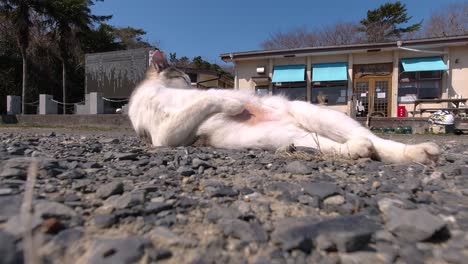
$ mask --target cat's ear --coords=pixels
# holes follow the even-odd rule
[[[160,72],[167,68],[169,65],[166,58],[166,54],[158,49],[155,49],[153,52],[152,59],[152,63],[154,67],[157,72]]]

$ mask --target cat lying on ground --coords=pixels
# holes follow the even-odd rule
[[[337,155],[341,157],[354,159],[370,157],[374,159],[392,163],[414,162],[427,163],[436,162],[441,151],[435,143],[425,143],[410,145],[380,138],[351,118],[343,113],[301,101],[290,101],[281,96],[258,96],[250,92],[234,90],[200,90],[192,88],[189,77],[181,71],[168,65],[164,52],[155,49],[152,62],[145,79],[136,88],[131,96],[129,104],[129,117],[135,130],[139,136],[151,142],[153,146],[173,146],[190,145],[199,137],[205,138],[208,144],[215,147],[235,149],[248,148],[256,148],[276,150],[286,148],[291,145],[315,148],[326,154]]]

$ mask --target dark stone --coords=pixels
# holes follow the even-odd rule
[[[101,186],[97,189],[96,194],[99,198],[104,199],[105,199],[113,195],[122,194],[124,191],[124,186],[122,182],[118,181],[114,181]]]
[[[180,175],[185,176],[187,177],[192,175],[196,173],[193,169],[189,167],[182,166],[178,168],[177,171]]]
[[[306,194],[308,194],[311,196],[315,196],[321,198],[319,199],[323,199],[325,198],[339,193],[339,190],[336,184],[323,182],[319,182],[313,183],[304,182],[300,184]]]
[[[242,240],[248,242],[255,242],[253,241],[261,242],[265,242],[268,240],[268,236],[265,230],[257,223],[249,223],[241,220],[235,219],[221,219],[218,224],[223,231],[225,235],[234,237]]]
[[[341,252],[350,252],[358,250],[366,246],[372,235],[379,227],[375,222],[364,216],[341,216],[336,218],[325,220],[318,222],[311,222],[300,219],[288,219],[278,225],[272,234],[272,240],[286,250],[299,249],[305,252],[310,252],[313,244],[320,244],[320,246],[325,248],[336,249]]]
[[[148,250],[148,255],[150,259],[151,260],[155,261],[167,259],[171,257],[172,257],[172,252],[166,249],[160,248],[156,249],[152,249]]]
[[[5,232],[0,230],[0,262],[6,264],[20,263],[19,259],[19,255],[16,248],[15,241],[15,237]]]
[[[93,249],[92,253],[87,263],[94,264],[107,264],[105,263],[114,264],[122,264],[135,263],[140,260],[144,253],[145,245],[149,244],[148,240],[138,237],[130,237],[125,239],[105,240],[98,240],[94,242],[91,248]]]
[[[157,214],[163,211],[172,209],[172,205],[162,202],[152,202],[148,204],[145,209],[145,213],[152,214]]]

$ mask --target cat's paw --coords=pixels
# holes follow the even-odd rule
[[[221,111],[226,114],[231,116],[235,116],[240,114],[245,110],[245,106],[244,103],[239,100],[233,99],[224,98],[222,101],[221,106]]]
[[[347,147],[348,151],[348,156],[353,159],[366,158],[372,157],[375,151],[374,145],[373,145],[372,141],[366,138],[362,137],[357,137],[359,138],[354,138],[350,139],[345,143]]]
[[[414,145],[408,145],[405,149],[405,156],[409,161],[416,162],[424,164],[436,163],[441,153],[441,151],[437,144],[430,142],[427,143],[423,143]]]

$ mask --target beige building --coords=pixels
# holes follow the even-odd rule
[[[276,50],[237,52],[222,54],[221,59],[235,63],[235,73],[234,88],[241,90],[245,89],[254,90],[259,94],[283,94],[292,99],[305,100],[314,103],[323,104],[340,111],[365,117],[368,113],[379,116],[396,117],[398,106],[405,106],[408,111],[413,111],[413,101],[417,99],[453,98],[468,97],[468,36],[463,36],[377,43]],[[433,107],[447,108],[449,103],[433,104]]]
[[[186,68],[181,68],[190,78],[193,87],[204,89],[215,88],[233,88],[234,86],[233,80],[229,76],[221,74],[215,71],[211,70],[200,69]]]

